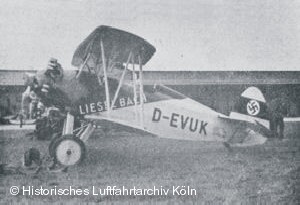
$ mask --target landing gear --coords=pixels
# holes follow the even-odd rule
[[[52,147],[49,146],[49,150],[50,156],[52,152],[52,155],[55,163],[65,166],[71,166],[79,164],[84,158],[86,153],[86,151],[84,143],[78,138],[71,134],[67,135],[65,135],[54,140],[52,145],[50,144]]]
[[[64,166],[66,167],[76,165],[80,163],[85,157],[86,150],[84,142],[88,140],[89,137],[94,130],[95,129],[92,123],[87,123],[83,125],[78,128],[74,129],[74,117],[68,112],[66,118],[64,121],[64,125],[62,131],[53,135],[50,143],[48,148],[49,150],[49,154],[53,160],[53,165],[48,168],[53,169],[58,165]]]

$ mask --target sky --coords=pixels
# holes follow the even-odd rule
[[[300,0],[197,0],[111,0],[0,0],[0,69],[44,69],[50,56],[58,59],[65,69],[74,69],[70,62],[77,46],[99,25],[109,25],[139,35],[155,46],[157,50],[153,57],[145,67],[149,70],[233,70],[300,70]]]

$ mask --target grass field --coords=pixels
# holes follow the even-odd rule
[[[72,204],[81,203],[89,203],[130,204],[142,203],[149,204],[242,204],[299,204],[300,156],[300,138],[296,133],[290,132],[285,140],[270,139],[263,145],[244,148],[235,148],[230,153],[222,144],[184,141],[176,141],[156,138],[123,132],[113,132],[109,137],[101,137],[96,133],[87,143],[87,158],[81,165],[70,168],[67,172],[51,173],[45,170],[36,175],[31,174],[25,175],[16,174],[0,176],[0,204],[15,204],[68,203]],[[189,196],[178,196],[170,194],[166,196],[94,196],[90,194],[86,196],[13,196],[9,194],[9,187],[14,186],[29,186],[51,188],[57,187],[62,188],[71,188],[89,189],[93,186],[100,188],[104,188],[108,186],[124,186],[129,189],[134,187],[145,188],[162,187],[166,189],[175,186],[189,186],[197,190],[197,195]],[[43,154],[47,152],[48,141],[38,141],[22,136],[16,136],[12,138],[6,138],[2,144],[4,148],[2,156],[7,163],[17,166],[21,165],[21,159],[25,150],[31,147],[38,147]]]

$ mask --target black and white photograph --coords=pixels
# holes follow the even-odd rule
[[[300,0],[283,1],[279,0],[250,0],[246,1],[230,0],[136,0],[0,0],[0,204],[203,204],[207,205],[256,204],[300,204]]]

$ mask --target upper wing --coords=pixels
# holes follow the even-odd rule
[[[141,55],[141,62],[144,66],[151,58],[156,51],[155,47],[142,38],[138,36],[128,32],[117,29],[107,26],[102,25],[95,29],[77,48],[73,56],[72,65],[76,66],[80,66],[84,62],[88,55],[88,54],[92,55],[96,62],[94,62],[95,65],[101,62],[101,50],[100,43],[102,39],[105,50],[105,57],[114,61],[122,64],[126,63],[130,52],[132,52],[134,61],[135,63],[139,63],[138,56]]]

